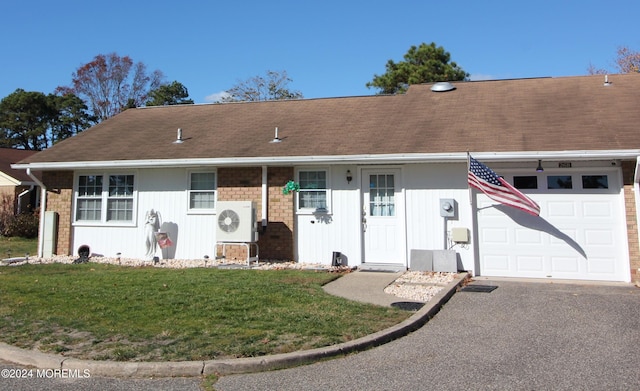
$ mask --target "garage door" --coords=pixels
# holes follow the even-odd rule
[[[537,175],[498,172],[538,203],[541,208],[540,217],[532,216],[513,208],[499,205],[481,193],[477,194],[477,203],[480,267],[479,275],[492,276],[616,281],[629,281],[629,265],[623,193],[621,189],[619,169],[591,169],[578,172],[545,172]]]

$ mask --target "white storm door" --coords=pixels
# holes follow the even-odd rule
[[[363,244],[364,254],[363,262],[368,263],[393,263],[404,264],[404,239],[403,230],[404,206],[402,202],[399,169],[386,169],[376,170],[364,169],[362,173],[363,208],[362,213],[364,246]]]

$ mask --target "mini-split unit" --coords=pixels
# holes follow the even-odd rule
[[[258,241],[258,233],[256,227],[256,211],[255,202],[249,201],[218,201],[216,209],[217,212],[216,237],[217,242],[227,242],[252,243]]]

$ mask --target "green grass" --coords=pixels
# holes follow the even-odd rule
[[[407,318],[410,312],[353,302],[324,293],[322,286],[340,275],[321,272],[288,270],[268,271],[250,270],[134,268],[90,263],[79,265],[59,264],[0,267],[0,340],[17,346],[64,354],[68,356],[87,359],[126,361],[175,361],[257,356],[320,347],[352,340],[388,327]]]
[[[17,237],[8,237],[0,236],[0,259],[4,258],[15,257],[23,257],[27,252],[31,256],[36,256],[37,254],[38,243],[36,238],[32,239],[29,239]]]

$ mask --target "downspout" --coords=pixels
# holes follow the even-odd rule
[[[40,215],[39,222],[38,248],[38,256],[40,259],[43,255],[44,227],[45,214],[46,204],[46,200],[47,190],[45,185],[32,173],[30,168],[26,168],[26,173],[41,189]]]
[[[636,210],[636,225],[640,224],[640,155],[636,159],[636,165],[635,170],[633,187],[634,191],[634,198]],[[640,268],[636,272],[636,279],[640,274]],[[640,242],[640,230],[638,230],[638,238]]]
[[[35,186],[31,185],[30,188],[23,191],[17,196],[18,200],[18,205],[17,203],[18,210],[18,214],[22,213],[22,204],[21,200],[23,196],[24,196],[32,191],[33,191],[34,187]]]
[[[267,166],[262,166],[262,176],[261,209],[261,216],[262,232],[265,233],[268,223],[268,207],[267,203],[268,197],[268,193]]]

